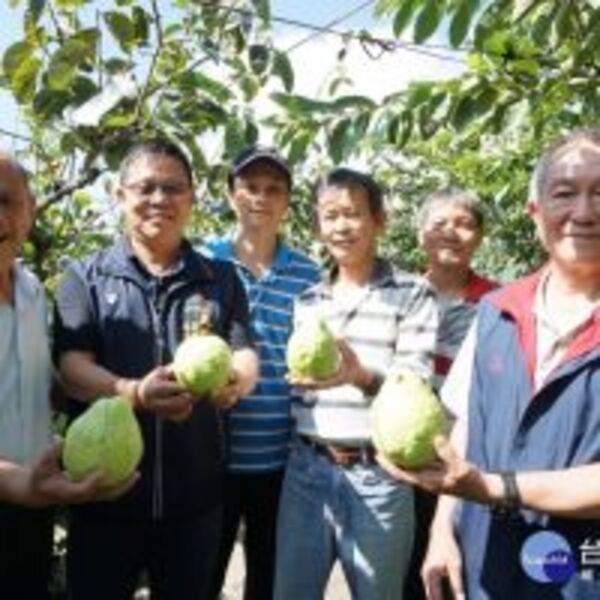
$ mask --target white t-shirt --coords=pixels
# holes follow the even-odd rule
[[[552,310],[552,302],[547,299],[547,286],[549,274],[547,270],[540,279],[535,298],[533,309],[535,320],[537,345],[536,350],[536,362],[534,376],[535,390],[539,389],[552,371],[560,362],[568,348],[570,342],[588,322],[599,303],[583,300],[574,303],[570,311]],[[441,392],[442,402],[454,416],[467,422],[468,410],[468,402],[476,345],[477,317],[472,324],[453,364]]]

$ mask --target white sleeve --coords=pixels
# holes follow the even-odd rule
[[[470,389],[475,351],[476,339],[477,318],[475,318],[471,324],[469,329],[453,363],[449,373],[445,380],[440,393],[442,402],[454,417],[467,423],[468,413],[468,400],[470,393]]]

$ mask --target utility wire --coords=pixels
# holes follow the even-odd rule
[[[324,27],[329,28],[339,25],[360,12],[369,6],[373,4],[373,0],[368,0],[363,2],[351,10],[328,22]],[[299,48],[309,42],[323,35],[327,32],[317,31],[319,32],[313,32],[306,37],[291,45],[285,52],[289,53]]]
[[[446,45],[418,44],[391,39],[387,39],[373,36],[364,31],[342,31],[326,25],[317,25],[291,18],[276,15],[272,15],[270,20],[277,23],[311,31],[319,34],[329,34],[345,39],[354,39],[364,44],[371,44],[385,51],[403,50],[449,62],[463,64],[463,60],[455,57],[437,53],[431,50],[437,49],[455,52],[468,52],[470,48],[452,48]],[[229,5],[215,5],[209,0],[199,3],[201,6],[215,10],[226,10],[247,17],[256,17],[258,13],[254,11]]]

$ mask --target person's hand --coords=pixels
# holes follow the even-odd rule
[[[136,406],[155,413],[163,418],[175,421],[182,421],[188,418],[193,410],[194,396],[175,380],[172,369],[167,366],[159,366],[145,376],[138,384],[136,388]]]
[[[310,390],[325,389],[347,384],[354,385],[361,388],[366,386],[370,381],[371,373],[362,366],[357,355],[344,339],[336,339],[336,343],[338,347],[340,355],[340,365],[337,372],[330,378],[323,380],[318,380],[306,377],[297,377],[290,374],[287,378],[290,385]]]
[[[107,487],[104,483],[104,475],[100,472],[95,472],[82,481],[74,481],[61,469],[60,460],[62,453],[62,444],[57,443],[44,452],[35,464],[25,472],[25,486],[22,500],[24,504],[34,507],[48,506],[54,504],[76,504],[88,502],[108,501],[118,498],[132,488],[139,478],[139,473],[135,473],[125,481],[115,486]]]
[[[450,525],[436,528],[435,523],[430,536],[430,540],[421,570],[421,575],[428,600],[445,600],[444,587],[449,583],[454,600],[462,600],[466,598],[463,585],[462,564],[462,556]]]
[[[221,409],[230,409],[237,403],[244,394],[244,390],[239,376],[234,370],[225,386],[220,388],[211,394],[209,400],[212,404]]]
[[[488,485],[484,473],[478,470],[475,466],[458,455],[446,437],[438,436],[434,442],[437,455],[439,459],[422,469],[418,470],[409,470],[396,466],[380,453],[377,454],[376,458],[380,465],[394,478],[437,494],[448,494],[475,501],[482,502],[489,501]]]

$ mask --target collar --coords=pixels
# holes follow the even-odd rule
[[[32,303],[37,301],[43,297],[43,286],[34,274],[25,267],[19,259],[14,264],[13,268],[14,280],[14,299],[16,310],[26,309]]]
[[[375,257],[373,268],[365,287],[374,288],[380,288],[385,287],[394,281],[395,275],[394,269],[391,263],[386,259],[379,257]],[[336,264],[325,272],[325,276],[323,281],[320,285],[323,292],[327,295],[331,295],[333,286],[339,270]]]
[[[235,239],[235,231],[231,231],[228,235],[213,240],[210,245],[217,249],[217,253],[220,257],[233,262],[241,267],[245,266],[239,259],[236,252]],[[293,257],[293,250],[283,240],[279,235],[276,242],[276,247],[274,259],[268,270],[274,272],[286,270]]]
[[[525,356],[528,371],[532,381],[534,376],[537,359],[537,335],[534,309],[538,287],[544,279],[548,267],[547,265],[535,273],[518,281],[504,287],[490,296],[490,302],[499,310],[510,317],[517,326],[520,344]],[[600,306],[592,312],[589,326],[583,328],[570,342],[566,352],[557,368],[576,359],[600,346]]]
[[[464,298],[468,303],[477,303],[483,295],[498,288],[499,284],[491,280],[478,275],[475,271],[470,270],[467,286],[465,289]]]
[[[135,253],[127,236],[122,236],[117,241],[107,252],[102,266],[106,272],[116,276],[130,278],[142,284],[151,279],[159,279],[147,270]],[[171,271],[162,278],[167,279],[172,278],[197,279],[204,281],[212,281],[216,276],[209,260],[193,250],[190,243],[184,238],[181,245],[179,258]]]

